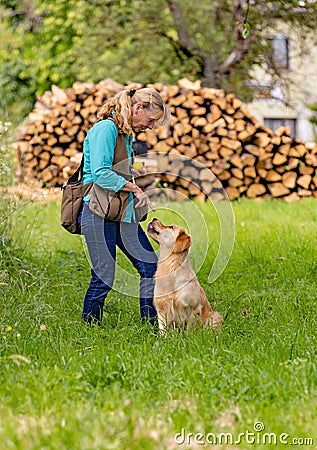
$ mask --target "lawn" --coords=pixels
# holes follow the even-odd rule
[[[16,203],[0,200],[0,290],[1,300],[0,343],[1,404],[0,409],[0,449],[39,450],[165,450],[209,448],[216,449],[250,449],[317,448],[316,288],[317,284],[317,199],[307,199],[291,205],[280,201],[239,201],[232,204],[235,220],[223,232],[224,246],[218,255],[221,269],[213,283],[209,282],[211,270],[219,248],[221,233],[217,214],[211,204],[181,203],[159,205],[154,215],[164,221],[188,226],[193,239],[191,259],[211,303],[225,318],[223,329],[217,334],[207,330],[192,332],[170,332],[166,338],[157,335],[150,326],[142,325],[139,319],[136,274],[123,256],[119,254],[116,286],[107,299],[102,327],[90,328],[81,323],[81,311],[84,293],[89,281],[89,264],[81,237],[69,234],[59,226],[59,202],[53,201],[48,203],[20,201]],[[232,255],[230,245],[224,245],[234,238]]]

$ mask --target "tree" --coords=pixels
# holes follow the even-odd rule
[[[173,17],[179,40],[173,42],[176,47],[185,54],[198,59],[200,68],[200,74],[205,83],[211,86],[219,85],[224,78],[230,78],[230,74],[239,66],[240,69],[249,69],[254,63],[263,64],[263,57],[271,56],[271,49],[264,37],[268,29],[278,29],[281,21],[289,23],[296,26],[302,37],[308,32],[315,30],[317,6],[315,1],[306,2],[300,1],[276,1],[264,2],[260,0],[229,0],[210,2],[205,3],[205,10],[202,9],[197,22],[190,21],[199,5],[191,3],[185,10],[184,3],[176,0],[166,0]]]
[[[317,5],[316,1],[272,0],[268,3],[261,0],[203,0],[196,2],[189,0],[153,0],[149,3],[138,0],[107,1],[107,7],[95,13],[93,4],[88,14],[95,17],[95,27],[82,32],[88,36],[86,45],[77,50],[76,71],[82,77],[88,75],[89,69],[85,63],[90,55],[99,55],[90,62],[94,66],[94,72],[106,76],[111,76],[123,83],[130,79],[145,82],[153,82],[157,80],[168,83],[173,83],[183,76],[202,80],[203,85],[222,88],[228,91],[233,91],[245,100],[250,99],[250,91],[245,81],[250,79],[250,73],[255,64],[264,67],[275,78],[283,78],[283,72],[280,67],[274,64],[272,42],[265,38],[269,29],[271,33],[280,33],[280,22],[288,23],[297,34],[297,41],[302,43],[306,53],[305,42],[306,36],[315,36]],[[108,24],[113,24],[114,33]],[[102,38],[102,48],[98,36]]]
[[[316,24],[317,2],[310,0],[271,0],[267,2],[260,0],[201,0],[197,3],[190,0],[152,0],[148,2],[140,0],[12,0],[7,0],[0,16],[4,25],[15,31],[14,37],[1,52],[0,83],[3,101],[13,101],[5,99],[13,85],[17,96],[29,94],[30,98],[42,93],[54,83],[63,88],[71,85],[75,80],[97,82],[102,79],[110,77],[123,84],[129,81],[175,83],[180,78],[201,79],[204,85],[221,88],[234,92],[245,100],[251,95],[245,81],[250,78],[250,72],[255,64],[265,67],[273,76],[282,77],[279,68],[267,63],[271,58],[273,48],[265,37],[267,29],[278,30],[281,22],[290,24],[298,33],[298,40],[305,43],[305,36],[315,30]]]
[[[76,23],[81,20],[80,1],[70,0],[62,0],[47,2],[40,0],[12,0],[5,3],[6,9],[0,9],[0,16],[2,20],[2,27],[11,28],[11,35],[6,42],[6,48],[0,48],[0,86],[2,94],[0,104],[3,109],[12,103],[25,101],[25,113],[31,107],[36,95],[40,95],[54,83],[66,88],[76,80],[77,76],[71,67],[77,56],[72,52],[73,40],[77,38]]]

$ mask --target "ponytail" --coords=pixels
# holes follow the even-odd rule
[[[131,125],[132,105],[130,95],[131,91],[127,90],[122,90],[109,99],[105,101],[97,115],[97,120],[103,120],[107,116],[111,116],[115,122],[119,133],[126,135],[131,134],[132,130]]]
[[[142,104],[144,109],[156,109],[161,111],[161,117],[155,122],[159,125],[168,125],[170,118],[170,113],[168,108],[159,93],[154,88],[142,88],[138,90],[133,89],[129,90],[125,89],[119,92],[109,99],[104,102],[97,115],[97,120],[102,120],[110,115],[115,122],[119,133],[126,135],[132,134],[131,120],[132,114],[132,106],[139,102]]]

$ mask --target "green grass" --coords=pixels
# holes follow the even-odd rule
[[[81,311],[84,293],[89,281],[89,266],[81,238],[70,235],[59,226],[59,203],[1,204],[0,229],[0,288],[1,304],[0,337],[0,449],[61,450],[157,450],[185,448],[230,448],[253,449],[316,448],[317,442],[316,291],[317,269],[316,246],[317,202],[309,199],[295,204],[272,201],[240,201],[233,204],[236,236],[234,249],[227,268],[214,283],[208,283],[208,276],[218,248],[220,232],[217,216],[211,206],[188,203],[162,205],[154,214],[165,222],[188,223],[194,241],[191,258],[210,301],[226,318],[222,331],[217,334],[207,331],[169,333],[165,340],[139,321],[136,275],[123,256],[119,254],[118,288],[107,297],[103,326],[88,328],[81,323]],[[224,445],[200,444],[220,433],[232,433],[234,439],[247,431],[240,444]],[[174,436],[184,428],[187,442],[178,445]],[[266,429],[260,433],[254,430],[255,422],[262,422]],[[279,441],[281,433],[288,433],[288,446]],[[264,436],[264,432],[277,434],[277,443],[269,443],[273,436]],[[302,438],[301,445],[292,445],[292,438]]]

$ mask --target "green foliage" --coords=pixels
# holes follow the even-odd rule
[[[0,203],[0,298],[1,304],[0,337],[1,408],[0,449],[101,450],[165,450],[177,447],[174,436],[183,428],[189,433],[233,433],[254,432],[254,422],[263,421],[266,433],[287,433],[291,437],[317,439],[316,404],[317,385],[316,348],[316,222],[317,218],[315,201],[309,198],[293,205],[277,201],[243,201],[234,203],[237,228],[235,248],[227,269],[213,285],[207,283],[208,270],[217,247],[217,217],[209,204],[199,205],[204,216],[211,236],[210,251],[198,276],[211,302],[226,318],[223,329],[218,335],[204,329],[193,332],[170,332],[166,339],[156,335],[139,321],[137,300],[131,291],[131,297],[112,292],[108,297],[102,327],[88,328],[81,323],[80,315],[84,293],[89,281],[89,268],[80,237],[68,235],[59,225],[59,203]],[[193,243],[191,257],[200,260],[200,230],[192,229]],[[242,448],[246,450],[281,447],[243,441]],[[171,221],[171,204],[158,209],[160,220]],[[185,215],[191,211],[192,203],[176,204],[177,210]]]
[[[279,30],[278,19],[291,24],[299,31],[299,39],[304,40],[308,32],[315,29],[317,3],[273,0],[265,6],[262,1],[248,2],[234,2],[230,0],[193,2],[189,0],[155,0],[148,2],[137,0],[92,0],[88,2],[83,0],[33,0],[29,2],[13,0],[0,3],[1,26],[4,32],[0,50],[0,75],[1,101],[0,106],[3,110],[16,102],[23,101],[23,113],[29,108],[36,95],[42,94],[54,83],[63,88],[69,87],[75,80],[96,82],[109,77],[123,84],[129,81],[138,81],[145,84],[159,81],[171,85],[183,76],[194,80],[200,78],[207,85],[233,91],[246,100],[250,94],[244,82],[249,78],[250,69],[256,64],[266,65],[265,56],[272,51],[263,38],[268,27]]]
[[[11,123],[7,121],[5,122],[0,121],[0,187],[7,186],[11,184],[13,180],[13,159],[12,148],[10,144]]]
[[[72,69],[72,65],[76,58],[75,54],[71,52],[73,43],[77,36],[74,24],[82,19],[76,14],[81,2],[62,0],[55,2],[46,2],[38,0],[36,9],[32,12],[33,16],[28,15],[28,9],[21,14],[25,19],[12,23],[12,29],[15,33],[14,39],[9,40],[7,50],[2,52],[0,86],[3,93],[0,106],[4,109],[9,105],[15,102],[20,98],[26,100],[25,109],[30,109],[36,95],[39,95],[50,88],[52,84],[57,84],[63,88],[69,87],[76,79],[76,75]],[[32,17],[33,23],[29,24]]]

